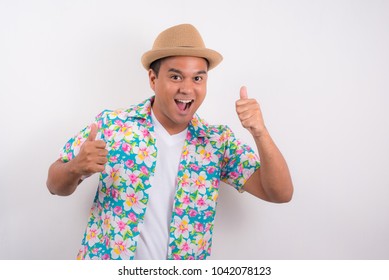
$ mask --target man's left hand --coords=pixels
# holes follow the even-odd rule
[[[256,99],[248,98],[247,89],[245,86],[242,86],[240,90],[240,99],[236,101],[236,111],[241,122],[242,126],[249,130],[253,137],[259,137],[263,135],[267,132],[262,115],[259,104]]]

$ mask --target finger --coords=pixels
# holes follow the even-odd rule
[[[244,86],[243,85],[240,89],[240,99],[248,99],[247,88]]]
[[[106,146],[106,142],[103,140],[95,140],[95,147],[99,149],[104,149]]]
[[[243,112],[238,114],[240,120],[243,121],[249,119],[253,117],[255,117],[255,112],[251,111],[245,111]]]
[[[95,123],[94,122],[91,126],[90,133],[87,139],[89,141],[94,141],[96,137],[97,133],[97,124]]]
[[[242,99],[238,99],[236,103],[236,110],[238,114],[246,111],[253,110],[258,110],[259,108],[259,103],[254,99],[248,99],[244,100]]]
[[[105,165],[108,161],[107,157],[99,157],[98,159],[97,157],[96,164],[101,165]]]
[[[98,156],[103,157],[107,157],[108,155],[108,151],[105,149],[100,149],[98,152]]]

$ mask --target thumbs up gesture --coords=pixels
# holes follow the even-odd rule
[[[240,90],[240,99],[236,101],[236,111],[241,122],[242,126],[249,130],[250,133],[255,137],[259,137],[267,131],[265,126],[259,104],[255,99],[248,98],[247,89],[245,86],[242,86]]]
[[[83,143],[77,156],[73,159],[75,168],[80,174],[84,176],[88,176],[98,172],[104,171],[104,166],[107,161],[108,152],[105,148],[107,144],[102,140],[96,140],[97,131],[98,129],[95,123],[91,125],[89,136],[84,143]]]

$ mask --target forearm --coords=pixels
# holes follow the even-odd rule
[[[48,173],[47,186],[50,192],[50,193],[62,196],[67,196],[72,194],[76,189],[79,184],[82,180],[81,179],[82,175],[77,171],[72,161],[65,163],[60,160],[56,160],[50,167]]]
[[[260,179],[263,190],[271,201],[278,202],[287,202],[291,200],[293,193],[293,186],[288,166],[281,152],[275,144],[267,130],[260,135],[254,138],[261,161],[260,174]]]

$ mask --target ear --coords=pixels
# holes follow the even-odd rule
[[[149,82],[150,86],[153,91],[155,91],[155,81],[157,78],[155,72],[151,69],[148,70]]]

